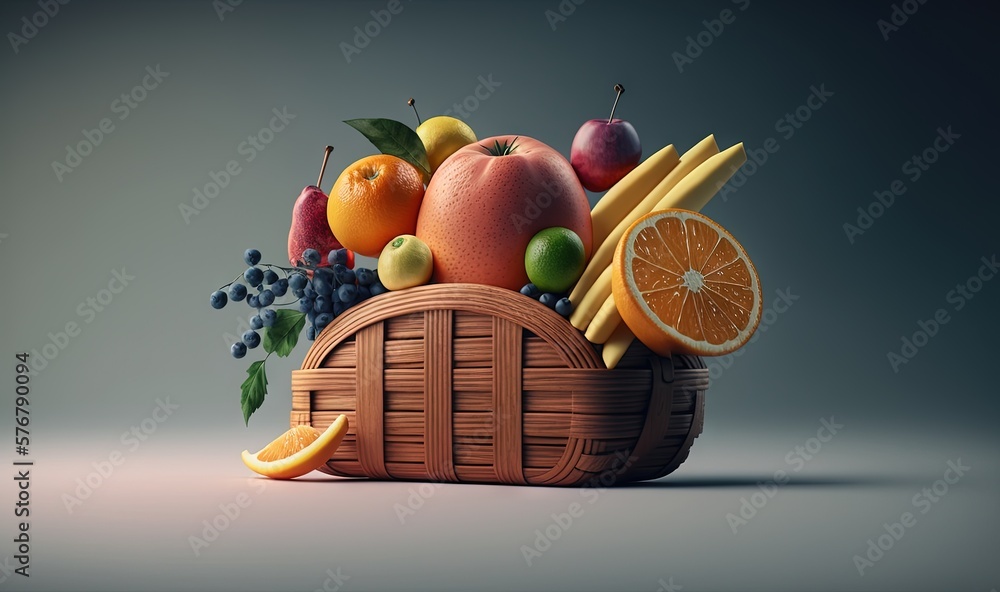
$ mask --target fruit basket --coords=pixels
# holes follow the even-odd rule
[[[324,429],[343,413],[351,426],[337,451],[321,470],[334,475],[385,480],[415,480],[558,486],[603,486],[659,478],[673,471],[685,460],[693,441],[701,432],[708,371],[698,356],[659,357],[635,340],[614,370],[607,370],[596,347],[561,316],[539,302],[511,290],[476,284],[434,284],[386,294],[359,304],[339,317],[316,338],[300,369],[292,372],[292,424]]]

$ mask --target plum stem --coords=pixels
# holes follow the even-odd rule
[[[418,122],[418,126],[422,124],[422,122],[418,112],[415,106],[415,101],[412,97],[407,100],[407,105],[411,106]]]
[[[616,84],[614,89],[617,93],[610,117],[609,116],[608,124],[612,123],[617,105],[621,96],[625,90],[624,86],[620,84]]]
[[[329,145],[325,147],[324,157],[322,163],[321,168],[318,179],[316,185],[317,188],[321,188],[322,181],[329,158],[335,147]]]

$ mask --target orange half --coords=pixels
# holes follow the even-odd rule
[[[708,356],[722,355],[735,351],[749,340],[759,324],[762,308],[762,297],[757,273],[744,249],[729,232],[704,215],[687,210],[667,209],[645,215],[630,226],[617,246],[612,267],[612,287],[614,300],[625,323],[641,342],[658,354],[683,353]]]
[[[329,427],[322,431],[307,425],[296,426],[287,431],[255,454],[245,450],[242,454],[243,462],[254,472],[275,479],[290,479],[304,475],[324,465],[334,454],[349,429],[346,415],[341,414]]]

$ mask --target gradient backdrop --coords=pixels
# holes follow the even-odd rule
[[[697,2],[405,2],[358,54],[342,51],[388,2],[220,1],[75,2],[35,17],[45,2],[3,2],[0,8],[3,136],[0,260],[3,279],[0,449],[9,472],[0,488],[0,588],[15,590],[953,590],[988,591],[1000,587],[997,367],[1000,280],[983,264],[997,255],[995,168],[997,65],[993,21],[972,2],[768,3],[756,0]],[[239,410],[239,386],[248,362],[230,358],[225,340],[248,315],[246,306],[209,309],[208,294],[242,270],[242,250],[257,246],[271,262],[283,259],[292,203],[303,186],[314,182],[323,145],[335,145],[326,188],[343,167],[373,150],[343,119],[384,116],[414,123],[405,100],[414,95],[425,118],[466,102],[464,117],[481,138],[506,132],[534,136],[565,153],[582,121],[608,115],[616,81],[628,87],[617,114],[635,124],[647,154],[671,142],[682,152],[711,132],[723,147],[742,141],[760,157],[762,146],[779,147],[704,210],[738,236],[757,264],[769,308],[783,292],[790,305],[766,316],[758,339],[735,357],[713,360],[704,433],[679,471],[660,482],[599,492],[593,500],[575,490],[338,481],[324,476],[292,484],[254,479],[238,459],[240,450],[260,447],[288,426],[289,376],[306,351],[269,363],[270,396],[246,428]],[[47,347],[54,358],[31,378],[31,578],[16,575],[14,451],[14,355]],[[179,210],[234,159],[241,171],[188,221]],[[295,116],[251,162],[238,146],[270,123],[275,108]],[[888,359],[941,308],[948,318],[895,369]],[[98,146],[59,176],[52,166],[109,118]],[[791,476],[764,501],[758,485],[779,470]],[[190,546],[211,521],[225,526],[206,548]],[[906,511],[916,518],[897,539],[882,537]],[[584,508],[568,529],[551,526],[576,501]],[[159,74],[131,105],[119,100],[148,75]],[[546,529],[559,537],[529,564],[521,546],[543,548]],[[844,425],[816,451],[822,419]],[[888,208],[871,204],[896,181],[899,194]],[[876,215],[849,237],[844,223],[859,225],[859,207]],[[932,165],[904,164],[917,154]],[[80,332],[61,337],[71,321]]]

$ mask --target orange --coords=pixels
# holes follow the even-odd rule
[[[307,425],[301,425],[292,428],[274,440],[254,455],[245,450],[242,454],[243,462],[254,472],[274,479],[290,479],[304,475],[324,465],[333,455],[348,431],[348,421],[346,416],[342,414],[328,427],[322,431]]]
[[[423,179],[417,168],[398,157],[380,154],[362,158],[346,168],[337,179],[330,193],[327,209],[327,216],[331,230],[345,248],[370,257],[378,257],[385,246],[396,236],[415,233],[417,219],[424,193]]]
[[[748,341],[760,322],[762,299],[757,272],[742,246],[722,227],[704,215],[686,210],[666,209],[645,215],[632,224],[619,242],[612,264],[612,288],[614,300],[625,323],[641,342],[658,354],[683,353],[708,356],[723,355],[736,350]]]

